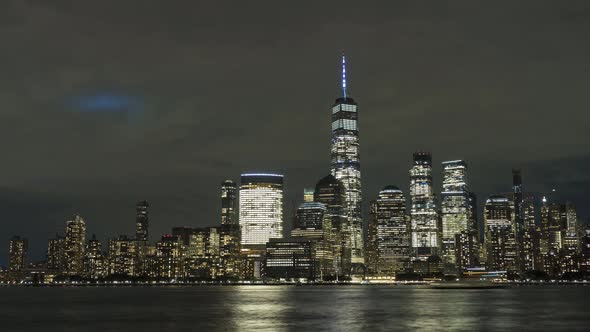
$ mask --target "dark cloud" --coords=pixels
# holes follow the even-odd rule
[[[419,149],[432,151],[437,167],[442,160],[461,158],[469,161],[472,186],[482,199],[490,193],[510,190],[510,167],[523,166],[525,185],[540,193],[554,186],[579,206],[584,219],[590,214],[586,205],[589,124],[587,94],[590,48],[590,6],[584,1],[500,1],[488,6],[479,2],[391,1],[372,6],[356,1],[293,3],[257,2],[133,1],[12,1],[0,4],[0,75],[2,173],[1,240],[18,233],[29,237],[35,258],[42,256],[46,238],[63,229],[65,219],[77,210],[88,219],[89,232],[104,237],[133,232],[134,202],[145,198],[152,202],[152,238],[176,225],[216,225],[219,184],[225,178],[237,179],[241,171],[264,170],[286,173],[286,210],[300,199],[302,189],[329,172],[330,107],[338,92],[339,56],[343,50],[349,57],[350,92],[359,101],[364,189],[367,202],[386,184],[395,184],[406,190],[412,151]],[[82,112],[72,109],[71,101],[107,94],[136,100],[142,106],[138,112]]]

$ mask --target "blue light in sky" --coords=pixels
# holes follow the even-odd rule
[[[139,111],[140,103],[136,97],[118,94],[108,93],[99,93],[101,94],[84,95],[73,98],[72,103],[71,103],[75,111],[82,112],[126,112],[124,113]]]

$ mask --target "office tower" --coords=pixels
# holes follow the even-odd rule
[[[84,219],[80,216],[76,215],[73,220],[68,220],[66,224],[65,245],[65,273],[71,275],[82,275],[84,272],[84,256],[86,240],[86,227]]]
[[[521,214],[523,230],[522,235],[520,249],[521,251],[520,256],[521,260],[520,264],[523,271],[542,270],[541,254],[540,247],[540,233],[537,225],[536,224],[535,210],[534,197],[524,197],[521,204]]]
[[[348,219],[348,228],[347,232],[350,238],[348,242],[351,249],[351,257],[352,263],[363,263],[363,231],[361,207],[362,203],[360,158],[359,151],[359,137],[357,104],[351,97],[347,95],[345,72],[345,59],[343,55],[342,62],[342,96],[336,100],[332,108],[332,129],[331,152],[331,174],[343,184],[346,192],[345,200],[346,204],[346,211]]]
[[[149,223],[149,203],[146,201],[139,201],[136,206],[136,241],[143,241],[147,243],[149,240],[149,235],[148,231]]]
[[[348,218],[346,204],[346,190],[343,184],[332,175],[328,175],[318,181],[314,191],[314,201],[326,205],[326,212],[330,219],[334,244],[334,249],[335,271],[337,275],[346,276],[350,275],[351,265],[351,258],[350,237],[348,223]]]
[[[314,200],[314,189],[312,188],[304,188],[304,193],[303,198],[304,196],[304,202],[313,202]]]
[[[418,259],[424,259],[429,256],[438,255],[440,247],[440,230],[438,217],[433,189],[432,170],[432,158],[429,152],[416,152],[413,156],[413,165],[409,172],[410,176],[410,189],[411,207],[410,211],[412,235],[412,241],[413,255]]]
[[[562,226],[562,248],[560,253],[561,265],[561,273],[576,273],[580,271],[580,240],[578,234],[579,231],[578,226],[577,215],[575,207],[572,203],[566,201],[565,208],[566,211],[565,216],[565,222]]]
[[[294,238],[290,239],[271,239],[266,245],[264,276],[275,279],[301,279],[312,280],[316,279],[315,263],[313,257],[312,241],[307,240],[303,238]]]
[[[117,275],[131,277],[136,276],[140,273],[138,269],[139,263],[137,244],[138,241],[135,241],[131,238],[125,235],[121,235],[118,237],[110,240],[108,254],[109,262],[108,273],[112,275]]]
[[[312,258],[315,265],[314,270],[316,274],[315,277],[320,279],[334,275],[335,271],[335,266],[334,243],[330,216],[327,212],[327,208],[323,203],[315,202],[304,202],[297,208],[294,226],[291,232],[292,238],[303,239],[310,241],[312,246]]]
[[[89,277],[94,279],[104,277],[107,275],[107,266],[105,258],[102,251],[102,246],[101,242],[97,239],[95,235],[93,234],[91,239],[88,242],[86,246],[84,261],[85,269]]]
[[[402,191],[398,187],[392,186],[387,186],[379,192],[377,200],[371,202],[371,207],[369,231],[372,235],[368,244],[368,248],[371,248],[370,259],[371,264],[369,264],[373,273],[381,277],[393,277],[397,272],[402,272],[409,266],[410,254],[410,227],[406,213],[406,201]]]
[[[465,162],[461,160],[455,160],[442,162],[443,170],[443,190],[441,194],[442,239],[442,256],[446,271],[450,273],[455,273],[459,272],[456,262],[456,250],[457,245],[455,240],[457,235],[466,232],[465,236],[469,236],[471,211],[470,202],[470,194],[468,190],[467,177],[467,166]],[[469,244],[473,241],[464,241],[462,243]]]
[[[228,225],[226,224],[219,227],[219,235],[220,239],[219,250],[220,259],[221,259],[220,277],[227,279],[238,279],[241,271],[241,259],[240,254],[241,250],[240,235],[240,230],[239,225]]]
[[[15,281],[19,281],[22,279],[27,262],[28,244],[28,240],[19,236],[15,236],[10,239],[9,244],[8,271],[9,278]]]
[[[489,197],[486,201],[484,209],[485,245],[486,245],[487,263],[488,269],[497,270],[515,271],[517,267],[517,254],[515,228],[515,216],[513,202],[505,196],[495,195]]]
[[[184,277],[184,255],[182,243],[179,237],[168,234],[162,236],[161,240],[156,245],[157,277],[167,279],[178,279]]]
[[[241,175],[240,195],[239,204],[239,222],[241,229],[241,240],[242,248],[255,249],[264,249],[266,243],[271,238],[282,238],[283,234],[283,175],[271,174],[250,173]]]
[[[47,264],[47,269],[52,272],[57,273],[61,273],[65,268],[65,237],[58,235],[53,239],[48,240],[47,255],[46,256]]]
[[[228,224],[234,225],[238,225],[238,221],[236,215],[237,190],[237,186],[235,182],[231,180],[224,180],[221,185],[221,224],[224,225]]]
[[[177,237],[182,245],[184,270],[185,275],[190,279],[216,279],[224,276],[225,272],[223,268],[221,255],[223,247],[221,245],[222,238],[225,236],[218,227],[195,228],[175,227],[173,230],[173,236]],[[237,226],[237,225],[225,224],[220,226],[224,229]],[[240,268],[235,265],[230,268],[235,269]]]

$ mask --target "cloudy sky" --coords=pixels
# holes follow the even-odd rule
[[[587,1],[495,1],[486,6],[481,2],[389,1],[365,7],[365,2],[266,2],[118,0],[87,1],[5,0],[0,4],[0,150],[0,219],[0,262],[5,262],[8,238],[16,234],[29,238],[32,258],[43,258],[47,238],[65,230],[65,220],[77,212],[86,217],[88,232],[104,240],[118,234],[134,234],[134,204],[143,198],[151,201],[151,240],[176,225],[207,226],[218,224],[219,183],[226,178],[237,180],[243,171],[275,171],[285,173],[286,216],[301,199],[301,192],[329,172],[330,107],[339,93],[339,60],[343,51],[348,57],[349,92],[359,103],[364,198],[368,202],[384,185],[396,184],[407,192],[412,151],[432,151],[440,187],[440,161],[463,158],[469,163],[471,187],[483,200],[488,194],[511,190],[511,167],[522,167],[526,190],[541,194],[557,188],[556,199],[574,201],[584,221],[590,217],[587,192],[590,185],[589,163],[590,7]]]

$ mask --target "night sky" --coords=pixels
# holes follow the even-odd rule
[[[408,174],[413,150],[432,151],[438,192],[440,187],[440,161],[462,159],[468,161],[471,187],[482,200],[491,193],[511,191],[511,167],[522,167],[525,190],[540,193],[556,189],[555,199],[574,201],[583,220],[590,218],[587,193],[590,186],[589,168],[590,4],[586,1],[493,1],[488,7],[477,1],[446,3],[442,1],[388,1],[379,6],[364,7],[365,2],[264,2],[116,0],[87,1],[3,0],[0,5],[0,126],[2,154],[0,166],[0,262],[4,262],[10,236],[17,234],[29,238],[32,259],[43,259],[48,238],[65,229],[65,220],[78,211],[86,220],[88,237],[94,233],[104,241],[119,234],[134,234],[135,203],[146,198],[151,204],[150,230],[152,242],[173,226],[210,226],[218,224],[219,188],[221,181],[247,171],[275,171],[285,174],[285,219],[287,223],[293,206],[301,201],[303,191],[329,172],[330,124],[331,106],[339,93],[340,57],[344,51],[348,61],[349,92],[359,104],[362,173],[365,204],[386,184],[398,185],[408,195]]]

